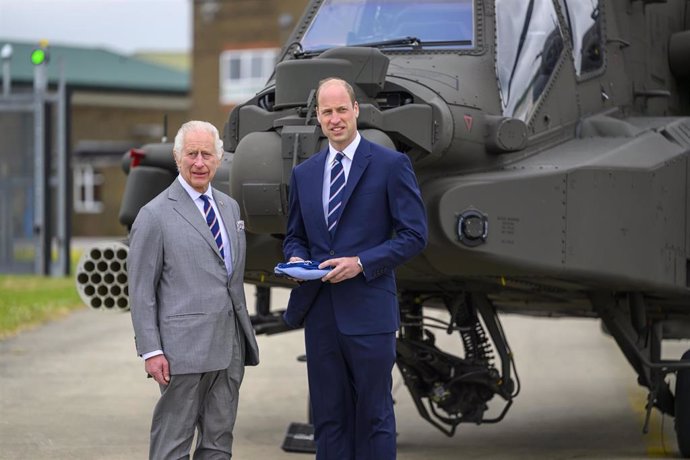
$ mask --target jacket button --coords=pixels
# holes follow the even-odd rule
[[[335,254],[336,253],[332,250],[330,251],[329,252],[329,253],[331,256]]]

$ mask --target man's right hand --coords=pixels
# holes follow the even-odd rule
[[[164,355],[160,354],[149,358],[145,360],[145,370],[156,382],[162,385],[166,385],[170,382],[169,367],[168,362]]]
[[[299,257],[293,256],[294,257],[290,257],[289,262],[301,262],[305,260]],[[304,280],[299,279],[287,276],[289,277],[286,278],[290,279],[290,280],[301,284]]]

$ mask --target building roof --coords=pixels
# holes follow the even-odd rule
[[[49,83],[58,83],[60,62],[62,62],[66,84],[80,88],[188,93],[190,86],[189,72],[176,69],[142,59],[117,53],[103,48],[91,48],[50,44],[48,48],[49,60],[47,66]],[[17,42],[0,38],[0,49],[6,44],[12,45],[12,56],[10,60],[12,83],[32,83],[34,70],[30,57],[32,50],[38,47],[38,43]]]
[[[145,61],[163,65],[178,70],[188,72],[191,65],[191,53],[187,52],[165,52],[143,51],[138,51],[132,56]]]

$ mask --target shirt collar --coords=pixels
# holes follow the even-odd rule
[[[178,173],[178,179],[180,183],[192,200],[198,200],[202,194],[190,186],[183,177]],[[212,188],[209,186],[203,194],[207,196],[212,200],[213,200],[212,192]]]
[[[329,147],[328,164],[332,162],[338,152],[342,152],[345,157],[352,161],[354,157],[356,151],[361,140],[361,136],[357,130],[356,136],[352,142],[341,151],[337,150],[329,143]]]

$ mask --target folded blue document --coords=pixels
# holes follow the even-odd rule
[[[328,267],[323,269],[319,269],[319,262],[307,261],[298,261],[296,262],[279,263],[274,269],[274,273],[279,276],[289,276],[289,277],[301,280],[312,280],[319,279],[326,275],[328,272],[332,270],[332,267]]]

